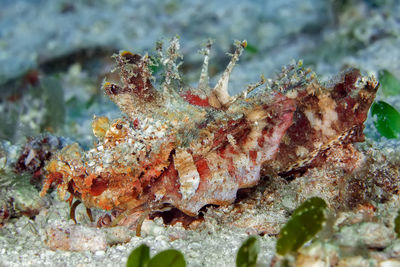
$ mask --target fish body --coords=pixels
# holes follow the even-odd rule
[[[176,61],[180,56],[178,52],[179,42],[174,38],[165,53],[160,47],[158,61],[164,68],[164,82],[157,88],[153,85],[154,79],[151,72],[152,58],[147,55],[142,56],[125,51],[115,56],[121,80],[120,84],[105,82],[103,86],[105,92],[123,112],[124,116],[111,122],[105,117],[95,118],[92,125],[94,134],[99,140],[93,148],[85,152],[76,143],[66,147],[48,162],[46,180],[41,195],[45,194],[51,184],[57,184],[59,195],[63,198],[70,192],[69,202],[74,198],[83,202],[87,208],[95,207],[107,210],[131,211],[143,207],[153,207],[172,206],[191,216],[196,216],[202,207],[209,204],[226,205],[235,201],[237,190],[254,186],[260,182],[262,169],[284,174],[318,163],[322,153],[335,144],[363,141],[362,128],[377,88],[377,82],[372,78],[362,77],[358,70],[349,70],[329,86],[321,85],[312,73],[298,64],[293,64],[285,68],[275,80],[266,82],[263,76],[258,83],[251,85],[241,94],[231,97],[228,92],[229,76],[246,43],[237,43],[231,61],[214,88],[208,86],[207,68],[210,44],[204,50],[205,58],[198,88],[182,87]]]

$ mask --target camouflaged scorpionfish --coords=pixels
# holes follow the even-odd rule
[[[263,76],[260,82],[250,86],[242,93],[234,97],[228,94],[228,82],[230,74],[246,43],[238,42],[229,64],[214,88],[209,88],[207,71],[210,44],[203,50],[205,57],[198,88],[185,88],[181,86],[177,63],[179,44],[177,39],[173,39],[166,53],[159,47],[158,51],[159,61],[164,69],[164,80],[159,89],[155,87],[150,69],[152,58],[126,52],[115,55],[122,84],[105,82],[103,87],[106,93],[127,116],[110,122],[106,117],[94,118],[93,129],[99,143],[92,149],[84,153],[77,144],[66,147],[48,164],[46,182],[40,194],[44,195],[52,183],[57,184],[59,195],[64,198],[70,192],[69,202],[76,198],[82,201],[85,206],[127,212],[143,209],[155,209],[166,205],[175,207],[188,215],[195,216],[203,206],[210,204],[223,205],[233,203],[238,189],[252,187],[260,181],[260,172],[263,168],[282,174],[313,164],[324,151],[334,144],[355,142],[363,139],[363,125],[377,89],[377,82],[372,78],[361,77],[359,71],[351,70],[343,74],[342,78],[326,88],[319,83],[311,72],[306,70],[299,64],[293,64],[285,68],[276,80],[268,82],[264,88],[253,90],[266,82]]]

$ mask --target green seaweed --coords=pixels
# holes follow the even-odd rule
[[[244,48],[246,52],[253,54],[259,53],[258,52],[258,48],[255,46],[249,43],[248,42],[245,48]]]
[[[143,244],[138,247],[132,251],[128,258],[126,266],[129,267],[185,267],[186,263],[184,257],[182,253],[176,250],[172,249],[165,250],[159,253],[152,258],[150,258],[150,249],[147,245]]]
[[[400,210],[399,210],[398,214],[395,219],[394,221],[395,227],[394,229],[397,235],[397,238],[400,238]]]
[[[285,255],[291,252],[295,252],[308,241],[312,239],[322,228],[326,220],[326,213],[327,205],[325,201],[318,197],[312,197],[300,205],[294,212],[289,220],[281,230],[277,241],[276,250],[278,254]]]
[[[168,250],[163,251],[154,256],[150,261],[148,267],[185,267],[186,263],[183,254],[177,250],[172,249],[168,249]]]
[[[243,243],[238,251],[236,259],[236,266],[239,267],[247,267],[256,266],[258,256],[260,248],[259,242],[257,238],[255,236],[251,236]]]
[[[150,61],[149,68],[152,75],[154,75],[158,73],[163,69],[162,66],[161,62],[159,57],[154,56],[150,56]]]
[[[400,92],[400,80],[396,78],[393,74],[386,70],[381,70],[379,73],[379,80],[381,88],[382,91],[385,96],[394,96],[399,94]]]
[[[132,251],[128,258],[126,266],[129,267],[143,267],[148,266],[148,264],[150,260],[150,250],[148,246],[144,244],[141,245]]]
[[[386,138],[391,139],[397,138],[400,132],[400,113],[393,107],[389,104],[383,101],[377,101],[372,104],[371,110],[371,114],[374,119],[374,124],[379,133]]]

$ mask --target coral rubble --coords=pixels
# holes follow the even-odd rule
[[[321,165],[325,160],[331,147],[344,144],[352,149],[351,143],[363,141],[363,124],[378,87],[374,78],[363,77],[358,70],[348,70],[339,78],[326,85],[319,83],[314,74],[299,63],[286,66],[274,81],[267,81],[262,77],[258,83],[250,85],[243,93],[231,97],[228,92],[229,77],[247,42],[238,42],[229,64],[214,88],[209,87],[207,74],[210,43],[204,49],[205,58],[198,88],[183,86],[178,69],[180,65],[179,42],[175,37],[167,49],[158,44],[158,56],[140,55],[124,51],[115,56],[122,83],[105,82],[103,86],[106,93],[126,116],[112,121],[104,117],[98,117],[93,120],[93,133],[99,139],[95,147],[85,152],[76,143],[66,147],[48,163],[46,181],[41,193],[43,196],[53,183],[57,185],[59,195],[64,199],[68,191],[70,203],[76,197],[89,208],[96,207],[107,210],[118,210],[125,217],[136,212],[154,211],[175,207],[188,215],[195,216],[203,206],[210,204],[223,205],[232,203],[236,198],[238,189],[251,187],[259,183],[262,172],[278,173],[285,176],[294,174],[308,167]],[[163,80],[158,89],[155,83],[151,67],[159,63],[164,71]]]

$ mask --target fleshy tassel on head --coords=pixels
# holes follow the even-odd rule
[[[228,91],[228,84],[230,76],[235,65],[244,49],[247,45],[247,41],[238,42],[238,40],[235,44],[236,48],[234,53],[232,56],[231,60],[225,70],[221,77],[214,88],[212,92],[212,96],[210,98],[210,103],[212,107],[218,108],[227,107],[233,101]]]

